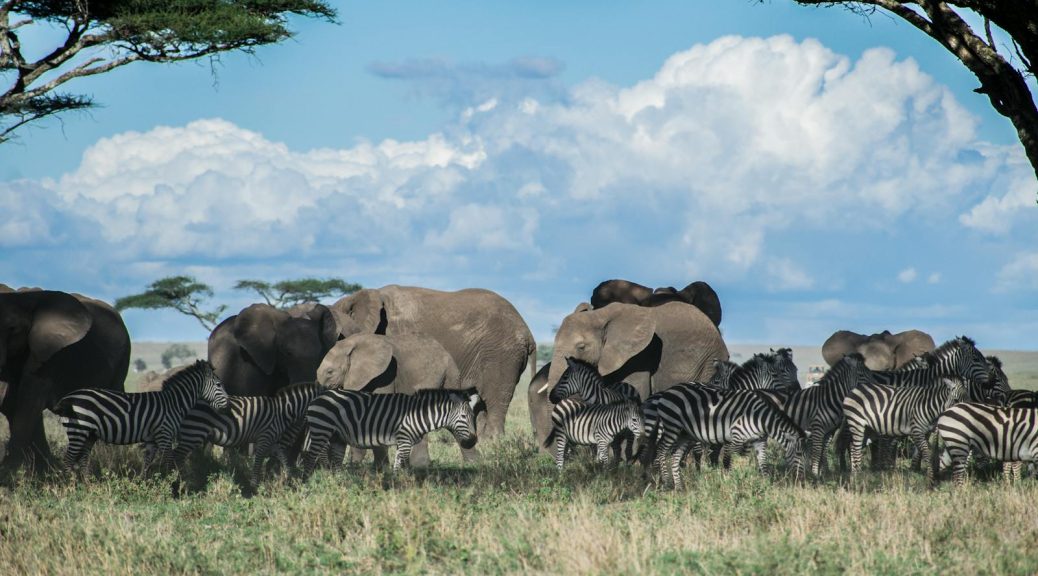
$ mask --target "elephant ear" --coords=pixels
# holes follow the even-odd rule
[[[582,302],[577,305],[572,313],[577,313],[589,311],[593,309],[590,303]]]
[[[233,334],[238,343],[248,354],[255,365],[268,375],[273,373],[276,363],[276,356],[277,330],[283,319],[282,315],[287,319],[287,314],[266,304],[253,304],[240,312],[235,320]]]
[[[910,361],[915,357],[927,352],[932,352],[935,348],[935,343],[932,337],[928,334],[924,332],[916,330],[910,330],[894,334],[887,333],[885,339],[890,345],[895,357],[895,362],[898,367]]]
[[[346,310],[348,314],[364,333],[375,334],[381,326],[385,308],[385,304],[381,293],[376,289],[365,289],[357,292],[350,296],[350,303]]]
[[[618,370],[629,360],[648,346],[655,334],[656,326],[655,318],[648,308],[629,305],[627,306],[615,305],[613,314],[608,318],[604,328],[604,340],[601,355],[598,364],[599,374],[608,375]]]
[[[45,361],[62,349],[83,339],[91,328],[93,320],[87,308],[72,296],[61,292],[40,292],[36,297],[37,301],[32,318],[32,323],[27,336],[30,349],[37,360]]]
[[[350,390],[363,390],[373,381],[381,376],[388,370],[394,355],[393,347],[385,337],[374,335],[367,335],[355,346],[349,358],[349,366],[343,388]]]
[[[335,316],[329,308],[321,304],[315,304],[307,314],[310,319],[318,324],[318,330],[322,344],[323,349],[327,350],[334,346],[339,336],[340,331]]]
[[[858,347],[867,340],[866,336],[854,332],[843,330],[836,332],[826,340],[822,347],[823,358],[829,366],[833,366],[842,359],[844,355],[858,351]]]

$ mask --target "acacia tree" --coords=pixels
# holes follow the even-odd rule
[[[257,280],[241,280],[237,282],[234,288],[240,290],[252,290],[262,297],[267,304],[279,308],[288,308],[298,304],[316,302],[334,296],[343,296],[353,293],[362,288],[359,284],[348,283],[341,279],[334,278],[330,279],[305,278],[296,280],[286,280],[273,283]]]
[[[64,84],[76,78],[101,74],[137,61],[167,63],[217,56],[223,52],[238,50],[250,53],[259,46],[281,42],[294,34],[287,26],[287,16],[292,15],[335,21],[336,11],[322,0],[0,0],[0,103],[0,143],[9,140],[15,130],[44,118],[64,112],[87,109],[95,105],[89,96],[58,91]],[[63,39],[49,49],[22,46],[23,32],[62,30]],[[43,52],[38,58],[26,56],[27,52]]]
[[[868,15],[879,9],[899,17],[935,40],[962,62],[979,80],[981,86],[974,91],[987,96],[993,108],[1012,122],[1032,166],[1038,177],[1038,110],[1027,82],[1028,77],[1034,78],[1038,61],[1038,0],[794,0],[804,5],[842,6],[856,13]],[[984,30],[978,34],[967,22],[967,18],[983,23]],[[1009,39],[999,44],[995,38],[1003,36]]]

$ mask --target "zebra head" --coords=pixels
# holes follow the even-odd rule
[[[792,357],[792,350],[789,348],[779,348],[781,349],[771,351],[771,360],[773,368],[773,379],[772,386],[776,388],[794,391],[801,388],[797,375],[798,371]]]
[[[945,410],[960,402],[982,399],[983,393],[975,384],[964,382],[960,377],[943,377],[942,382],[947,389],[947,394],[944,405]]]
[[[1003,370],[1001,360],[995,356],[986,357],[989,366],[988,377],[989,388],[987,402],[998,404],[1003,406],[1007,404],[1011,389],[1009,383],[1007,375]]]
[[[850,353],[845,355],[829,369],[818,383],[820,387],[838,386],[847,391],[872,381],[872,371],[866,366],[864,356],[859,353]]]
[[[448,429],[462,448],[467,449],[474,447],[477,442],[476,422],[475,411],[482,401],[476,389],[472,388],[463,391],[451,392],[449,396],[450,406],[446,428]]]
[[[215,373],[211,363],[204,361],[205,365],[201,390],[201,398],[213,408],[217,411],[222,413],[227,411],[229,407],[229,399],[219,378]]]
[[[636,438],[640,437],[645,428],[645,424],[641,404],[634,401],[628,401],[624,403],[626,410],[626,415],[627,419],[626,426]]]
[[[588,400],[592,392],[592,386],[604,386],[604,381],[593,366],[571,357],[566,357],[567,366],[558,383],[549,394],[549,401],[553,404],[557,404],[569,396],[578,395],[583,399]]]
[[[725,389],[729,389],[729,381],[733,373],[741,367],[737,364],[728,360],[714,359],[714,372],[707,384],[716,388]]]
[[[943,344],[933,352],[934,360],[939,369],[941,375],[948,376],[954,375],[984,387],[988,387],[988,363],[981,352],[977,349],[973,340],[965,336],[961,336]]]

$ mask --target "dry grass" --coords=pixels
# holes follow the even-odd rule
[[[170,478],[141,478],[137,448],[99,446],[92,456],[95,472],[79,486],[59,477],[10,477],[0,489],[0,574],[147,573],[633,573],[1032,574],[1038,571],[1038,481],[1028,480],[1013,486],[987,478],[958,491],[947,485],[929,492],[921,475],[901,469],[848,482],[835,476],[818,485],[796,486],[783,477],[761,478],[743,457],[730,472],[712,469],[690,474],[689,488],[681,493],[659,492],[645,484],[638,468],[599,469],[586,459],[578,459],[560,475],[531,442],[523,388],[516,392],[505,438],[483,445],[484,461],[465,466],[446,435],[438,435],[431,446],[436,464],[429,470],[385,476],[358,465],[339,473],[319,472],[306,485],[275,478],[253,498],[242,498],[234,468],[222,457],[195,460],[188,495],[173,499]],[[47,432],[60,444],[60,429],[49,419]]]

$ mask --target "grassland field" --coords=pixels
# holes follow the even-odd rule
[[[483,459],[466,465],[447,433],[433,434],[431,467],[397,474],[372,472],[370,462],[349,465],[340,472],[319,471],[306,484],[275,475],[252,498],[241,496],[241,461],[219,451],[194,457],[185,479],[186,495],[172,497],[172,477],[144,477],[138,447],[96,446],[90,474],[78,485],[56,472],[20,473],[0,481],[0,574],[434,573],[759,574],[1032,574],[1038,572],[1038,481],[1031,478],[1010,486],[991,473],[979,473],[966,488],[928,490],[923,476],[904,467],[850,479],[833,472],[816,484],[796,485],[780,469],[771,477],[760,477],[747,457],[737,457],[731,470],[690,471],[686,491],[659,491],[644,480],[638,467],[601,468],[580,454],[560,475],[531,439],[524,383],[516,390],[504,437],[480,443]],[[1038,353],[1001,352],[1013,387],[1038,388]],[[822,360],[816,349],[793,348],[800,371]],[[45,420],[52,446],[60,454],[65,442],[56,417]],[[150,344],[133,348],[154,368],[165,345]],[[736,361],[768,346],[732,346]],[[0,425],[0,438],[6,438],[6,423]]]

